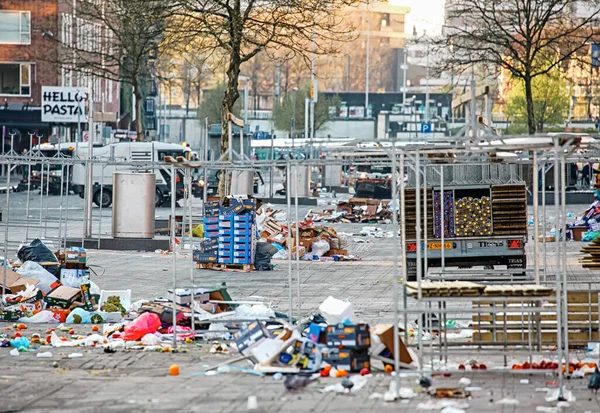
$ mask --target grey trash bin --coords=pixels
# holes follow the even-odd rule
[[[155,174],[149,173],[114,172],[113,179],[112,237],[116,238],[154,238],[155,232],[155,204],[156,182]]]

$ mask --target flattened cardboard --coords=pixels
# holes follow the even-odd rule
[[[39,280],[23,276],[13,271],[6,269],[6,287],[13,295],[21,291],[25,290],[27,285],[37,285],[39,282]],[[0,268],[0,291],[3,284],[4,270]]]

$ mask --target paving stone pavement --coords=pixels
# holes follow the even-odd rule
[[[37,359],[34,353],[25,353],[15,358],[8,354],[9,349],[0,349],[0,412],[172,412],[236,412],[246,411],[247,396],[257,395],[259,411],[270,412],[414,412],[419,402],[430,400],[430,396],[421,394],[406,402],[386,403],[368,398],[372,392],[385,393],[391,378],[376,372],[365,388],[351,395],[324,394],[317,391],[325,385],[335,383],[336,379],[324,379],[299,394],[290,394],[284,391],[282,383],[271,379],[232,373],[213,376],[190,376],[208,365],[213,365],[229,358],[207,353],[208,343],[201,348],[188,346],[189,353],[174,354],[121,351],[110,356],[99,349],[66,349],[61,353],[84,352],[82,359],[65,359],[53,348],[53,359]],[[346,263],[300,262],[301,314],[311,314],[328,295],[352,301],[361,319],[371,323],[393,321],[393,286],[394,268],[391,262],[395,245],[392,238],[369,239],[364,244],[351,239],[350,252],[362,256],[362,261]],[[98,275],[92,278],[102,289],[131,289],[134,300],[164,295],[173,284],[173,256],[149,252],[90,251],[89,262]],[[289,271],[287,261],[278,261],[274,271],[245,273],[237,272],[220,272],[194,269],[188,254],[176,255],[176,286],[190,285],[192,276],[196,285],[208,285],[225,282],[232,297],[237,300],[262,299],[278,311],[289,312],[288,288]],[[534,391],[557,379],[540,375],[528,377],[530,384],[520,384],[524,376],[508,373],[467,374],[482,390],[474,391],[468,412],[535,412],[537,406],[553,406],[544,401],[545,393]],[[599,283],[598,274],[581,268],[577,263],[578,243],[568,243],[568,278],[570,288],[588,289],[588,282]],[[591,396],[584,380],[574,380],[567,383],[578,398],[569,412],[600,412],[599,398]],[[466,357],[487,361],[490,367],[503,365],[501,357],[473,350]],[[433,378],[436,386],[456,386],[460,376]],[[292,262],[293,314],[297,316],[296,264]],[[353,224],[334,225],[339,230],[350,234],[363,226]],[[495,405],[502,397],[515,398],[521,402],[518,406]],[[177,363],[183,372],[177,377],[168,376],[168,366]],[[414,387],[416,377],[401,379],[404,387]],[[549,261],[547,268],[549,281],[554,277],[554,265]],[[523,353],[509,353],[509,359],[523,360]],[[30,326],[28,333],[45,330],[46,326]],[[532,266],[533,251],[529,243],[529,261]],[[548,257],[553,257],[553,246],[548,245]],[[51,368],[53,360],[59,361],[60,368]],[[391,229],[390,225],[378,225],[385,229]],[[78,326],[85,333],[89,327]]]

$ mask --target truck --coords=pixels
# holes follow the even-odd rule
[[[191,148],[174,143],[154,142],[121,142],[93,148],[93,159],[99,160],[128,162],[137,161],[160,162],[168,156],[175,158],[182,156],[189,160],[191,153]],[[92,199],[97,206],[108,207],[112,204],[112,178],[113,172],[134,172],[145,173],[150,172],[156,174],[155,206],[160,206],[171,197],[171,169],[167,167],[158,167],[151,169],[122,165],[106,165],[105,167],[93,167],[93,184]],[[75,163],[73,167],[72,180],[73,191],[81,197],[85,197],[85,189],[86,169],[84,164]],[[183,174],[179,169],[176,173],[177,199],[183,196]],[[88,148],[86,142],[79,144],[74,156],[84,159],[88,158]],[[200,181],[194,181],[194,185],[201,187],[205,183]]]
[[[526,267],[527,219],[526,190],[525,183],[512,183],[508,184],[481,184],[444,186],[442,195],[440,185],[424,188],[425,196],[421,190],[420,197],[427,200],[427,218],[421,212],[421,268],[442,267],[442,246],[444,250],[444,267],[472,268],[477,265],[491,270],[497,266],[504,266],[508,269],[523,269],[516,275],[524,275]],[[416,210],[415,188],[406,188],[405,193],[406,233],[406,250],[408,281],[416,281],[417,271]],[[444,239],[442,240],[442,221],[444,232]],[[423,237],[427,228],[427,240]],[[424,199],[419,207],[423,208]]]
[[[63,165],[57,164],[43,165],[40,163],[31,165],[30,169],[26,164],[22,169],[22,178],[18,184],[17,191],[26,191],[28,188],[32,190],[40,189],[44,191],[48,190],[48,194],[56,195],[61,193],[61,184],[63,188],[65,192],[71,180],[71,170]],[[69,142],[65,143],[45,143],[33,146],[29,154],[31,156],[38,156],[50,158],[71,158],[75,150],[75,143]],[[68,176],[62,176],[68,172]],[[43,184],[43,188],[39,187]]]

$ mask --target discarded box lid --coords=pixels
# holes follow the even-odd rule
[[[6,268],[6,287],[11,293],[15,294],[21,291],[25,290],[27,285],[37,285],[40,281],[36,279],[23,276]],[[3,284],[4,269],[0,267],[0,292]]]

